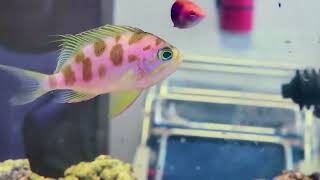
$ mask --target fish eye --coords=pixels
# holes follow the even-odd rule
[[[167,47],[160,49],[158,53],[158,58],[162,60],[163,61],[167,61],[171,60],[173,56],[173,52],[172,52],[171,48]]]

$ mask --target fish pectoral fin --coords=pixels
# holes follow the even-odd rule
[[[124,75],[121,76],[120,81],[127,81],[132,79],[133,75],[134,75],[132,70],[127,71]]]
[[[142,92],[142,90],[133,90],[131,91],[110,93],[109,119],[113,119],[128,108],[132,105],[141,94]]]
[[[55,102],[60,103],[75,103],[91,99],[98,95],[94,94],[89,94],[75,91],[71,90],[61,90],[61,91],[54,93],[57,95],[54,99]]]
[[[133,70],[128,70],[126,73],[121,76],[120,81],[123,82],[131,82],[131,81],[135,80],[135,74]]]

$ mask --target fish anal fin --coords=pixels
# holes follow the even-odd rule
[[[56,93],[57,97],[54,98],[54,101],[58,103],[75,103],[85,101],[93,98],[98,95],[92,94],[88,94],[71,90],[62,90]]]

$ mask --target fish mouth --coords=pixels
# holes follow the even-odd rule
[[[197,22],[196,23],[202,20],[203,18],[204,20],[204,16],[197,14],[198,15],[190,16],[189,15],[189,20],[193,22]]]

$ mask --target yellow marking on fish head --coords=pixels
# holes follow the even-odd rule
[[[158,49],[155,59],[156,59],[157,63],[150,74],[150,81],[154,84],[166,78],[170,75],[175,72],[181,63],[183,58],[182,53],[175,47],[167,43],[166,43]]]

